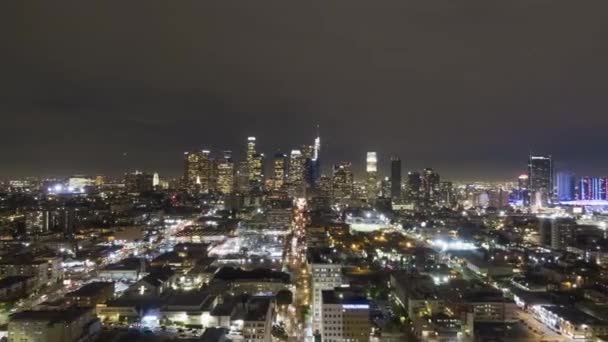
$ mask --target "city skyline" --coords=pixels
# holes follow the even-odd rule
[[[0,56],[2,76],[0,110],[4,135],[0,138],[1,176],[38,175],[72,172],[121,173],[136,167],[178,174],[179,153],[196,148],[239,150],[243,136],[258,135],[261,150],[271,153],[280,148],[284,152],[308,139],[320,124],[329,165],[348,159],[361,170],[366,151],[378,151],[381,156],[399,155],[406,170],[434,167],[451,179],[508,179],[526,165],[521,156],[531,152],[554,155],[557,162],[581,174],[608,174],[608,160],[599,157],[607,148],[602,127],[608,125],[604,102],[607,48],[594,38],[605,26],[606,3],[596,2],[573,10],[567,1],[538,2],[516,1],[495,4],[479,1],[463,4],[451,2],[374,4],[355,1],[333,7],[326,3],[316,10],[307,4],[265,3],[241,7],[223,3],[212,6],[203,3],[176,6],[169,18],[163,6],[151,6],[143,17],[137,5],[122,4],[118,12],[113,4],[46,4],[21,3],[5,6],[1,20],[14,29],[0,33],[6,52]],[[137,29],[133,30],[133,18],[137,18]]]

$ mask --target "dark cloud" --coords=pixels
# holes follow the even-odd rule
[[[131,168],[144,168],[178,175],[182,150],[206,146],[215,149],[243,149],[246,135],[258,135],[261,147],[269,154],[311,141],[316,123],[321,125],[326,163],[347,159],[361,165],[366,150],[377,150],[381,155],[400,154],[406,168],[434,167],[451,179],[504,178],[520,173],[529,150],[554,154],[558,163],[582,173],[608,173],[605,132],[608,121],[606,100],[608,72],[608,28],[606,0],[578,2],[550,0],[502,1],[350,1],[299,2],[271,1],[114,2],[6,1],[0,5],[0,45],[0,113],[2,120],[0,175],[94,172],[119,173]]]

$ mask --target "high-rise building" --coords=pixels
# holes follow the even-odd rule
[[[250,175],[249,173],[251,186],[253,188],[259,188],[263,185],[264,179],[263,169],[264,167],[264,154],[260,153],[255,153],[250,169]]]
[[[367,180],[366,185],[367,199],[375,199],[378,195],[378,182],[377,159],[377,152],[367,152],[366,159],[366,170]]]
[[[222,159],[219,160],[217,164],[217,189],[220,193],[225,194],[230,194],[234,192],[234,186],[235,182],[234,177],[235,174],[234,165],[232,158],[232,151],[224,151]]]
[[[422,181],[420,173],[415,171],[408,172],[407,185],[407,196],[409,200],[415,203],[419,201],[421,196],[422,185]]]
[[[552,158],[550,155],[544,156],[540,156],[530,155],[529,158],[528,169],[529,183],[529,187],[534,204],[538,206],[546,205],[552,197],[553,193],[553,173]],[[541,201],[541,204],[536,202]]]
[[[301,150],[295,150],[291,151],[289,162],[288,178],[289,182],[292,186],[298,187],[302,186],[304,180],[305,158]]]
[[[573,173],[568,171],[560,171],[556,173],[555,182],[555,197],[560,201],[571,201],[575,199],[575,177]]]
[[[333,171],[332,184],[332,195],[334,199],[342,199],[351,198],[353,193],[353,184],[354,180],[351,163],[347,162],[343,162],[337,165],[334,165]]]
[[[320,157],[321,145],[321,141],[319,132],[319,128],[317,125],[317,136],[314,141],[314,147],[313,154],[311,162],[310,171],[310,178],[309,182],[313,187],[316,186],[320,176],[321,176],[321,164]]]
[[[278,153],[274,155],[273,168],[273,188],[276,190],[281,189],[285,183],[287,176],[287,156],[282,153]]]
[[[187,191],[191,193],[199,192],[204,190],[208,190],[209,186],[209,181],[211,170],[211,163],[209,159],[209,151],[192,151],[184,153],[184,186]]]
[[[249,180],[252,187],[260,187],[263,183],[263,163],[264,155],[256,151],[256,137],[250,136],[247,140],[246,160],[247,164],[247,171]]]
[[[153,187],[156,187],[160,185],[160,178],[158,172],[155,172],[153,175]]]
[[[247,162],[246,160],[238,163],[236,174],[236,187],[239,192],[245,192],[249,191],[250,187],[250,184],[248,168],[249,167]]]
[[[453,186],[452,182],[449,182],[445,181],[440,183],[440,192],[438,202],[440,205],[448,208],[452,207],[456,201],[455,200],[453,192]]]
[[[401,199],[402,195],[401,193],[402,189],[401,190],[402,182],[402,175],[401,173],[402,169],[401,162],[400,158],[396,156],[391,156],[391,179],[390,177],[391,184],[391,196],[393,201]]]
[[[51,228],[51,224],[50,211],[46,210],[36,210],[34,211],[27,211],[25,214],[25,230],[28,237],[34,236],[48,232]]]
[[[607,191],[608,179],[603,177],[582,177],[580,181],[579,188],[579,199],[584,200],[607,200]]]
[[[427,204],[431,204],[436,198],[438,194],[440,185],[440,178],[439,174],[435,172],[430,168],[426,168],[423,173],[422,182],[424,198]]]
[[[527,174],[523,174],[518,177],[518,198],[521,202],[522,205],[528,207],[530,204],[529,179],[529,177]]]
[[[153,177],[151,174],[145,173],[138,171],[133,172],[125,174],[125,188],[128,193],[140,193],[144,192],[153,191]]]

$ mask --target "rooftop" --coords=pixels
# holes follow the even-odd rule
[[[28,311],[24,311],[13,314],[9,317],[11,322],[18,321],[39,321],[48,322],[49,324],[64,323],[69,323],[77,319],[87,313],[91,310],[88,308],[78,308],[72,307],[72,308],[61,310],[50,310]]]
[[[104,290],[108,288],[114,288],[114,282],[93,282],[87,284],[72,292],[65,295],[71,297],[89,296],[93,296]]]

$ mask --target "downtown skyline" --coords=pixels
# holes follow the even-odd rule
[[[132,169],[154,169],[165,174],[179,174],[179,153],[195,148],[241,151],[243,137],[257,135],[262,152],[284,151],[309,140],[318,123],[325,138],[326,166],[347,159],[362,171],[366,151],[378,151],[381,160],[394,154],[402,157],[404,169],[434,167],[451,179],[510,179],[524,168],[527,153],[553,154],[557,165],[581,174],[600,175],[608,173],[608,161],[601,156],[608,147],[602,129],[608,124],[604,102],[607,48],[597,42],[606,25],[603,17],[608,5],[600,1],[573,10],[567,1],[542,2],[516,1],[498,4],[476,1],[465,5],[442,0],[432,3],[387,3],[379,6],[357,1],[339,5],[320,4],[322,15],[310,5],[269,3],[243,6],[195,4],[175,7],[168,18],[164,6],[150,6],[146,16],[138,17],[140,6],[123,4],[119,12],[111,5],[16,4],[4,6],[2,21],[15,28],[0,33],[7,52],[0,57],[2,73],[0,111],[4,133],[0,138],[1,176],[65,174],[74,172],[120,174]],[[132,18],[138,18],[137,29],[133,29]]]

